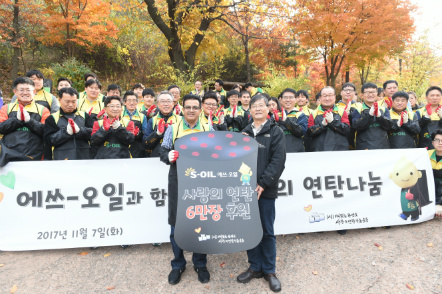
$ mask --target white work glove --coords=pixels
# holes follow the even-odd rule
[[[224,112],[221,112],[218,118],[219,120],[219,124],[224,124],[225,119]]]
[[[381,117],[381,111],[382,110],[378,109],[377,117]]]
[[[436,210],[435,215],[439,217],[442,217],[442,205],[436,205]]]
[[[345,110],[347,113],[347,115],[351,115],[350,114],[352,103],[351,99],[346,106],[345,109]]]
[[[72,127],[68,122],[66,129],[66,130],[69,135],[73,135],[74,132],[73,131]]]
[[[174,163],[178,158],[179,156],[179,152],[175,150],[171,150],[168,155],[168,158],[170,163]]]
[[[119,128],[121,124],[119,120],[117,119],[112,123],[111,127],[115,130]]]
[[[405,112],[403,112],[402,116],[403,120],[403,124],[406,124],[407,123],[409,118],[407,113]]]
[[[23,109],[23,117],[22,117],[20,109],[18,112],[17,110],[17,119],[21,121],[28,122],[30,120],[30,116],[28,112],[27,111]]]
[[[285,112],[284,108],[281,108],[281,119],[282,121],[286,121],[287,117],[286,110]]]
[[[232,116],[233,118],[237,118],[238,117],[237,106],[234,106],[232,110]]]
[[[334,118],[333,117],[333,112],[329,111],[331,112],[327,112],[326,116],[325,114],[325,118],[327,122],[327,123],[331,123],[332,122]]]
[[[324,116],[322,123],[322,124],[324,127],[328,125],[326,124],[328,124],[326,119]]]

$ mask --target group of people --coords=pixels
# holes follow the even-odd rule
[[[336,103],[336,90],[328,86],[318,92],[316,109],[310,109],[308,91],[288,88],[282,91],[278,97],[271,97],[248,82],[243,91],[239,85],[225,92],[222,80],[216,80],[214,91],[204,91],[200,81],[195,81],[195,90],[183,97],[179,85],[173,85],[155,95],[154,91],[138,83],[123,94],[121,87],[116,84],[109,85],[104,96],[102,86],[96,75],[91,73],[85,75],[85,90],[79,93],[68,78],[60,78],[57,82],[58,98],[43,89],[44,76],[39,70],[33,70],[13,82],[14,96],[9,104],[3,105],[0,110],[0,132],[3,136],[1,140],[0,167],[12,161],[102,159],[159,157],[162,162],[170,165],[168,195],[169,223],[171,227],[170,238],[174,255],[169,280],[169,284],[178,284],[187,265],[183,253],[174,239],[178,193],[178,183],[176,165],[179,153],[174,147],[175,140],[188,134],[206,131],[233,131],[252,137],[264,148],[259,148],[256,189],[263,231],[263,239],[257,247],[247,251],[250,265],[249,269],[237,277],[238,282],[246,283],[255,278],[264,277],[268,282],[271,290],[277,292],[281,290],[281,285],[276,275],[276,240],[273,229],[278,180],[283,171],[287,152],[305,152],[424,147],[428,149],[436,184],[437,213],[442,215],[442,106],[442,89],[435,86],[429,88],[426,93],[427,106],[419,108],[410,103],[410,94],[399,90],[398,83],[393,80],[385,82],[381,92],[375,83],[365,83],[361,89],[361,102],[357,102],[357,88],[352,82],[343,84],[341,92],[342,100]],[[205,283],[210,280],[206,255],[194,253],[193,262],[200,282]]]

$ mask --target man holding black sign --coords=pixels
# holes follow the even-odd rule
[[[195,95],[190,94],[183,97],[183,110],[184,118],[175,123],[167,128],[160,151],[160,160],[169,165],[170,164],[168,190],[168,202],[169,216],[168,221],[171,226],[171,232],[170,237],[174,258],[171,262],[172,270],[169,275],[168,280],[170,284],[174,285],[179,283],[181,278],[181,274],[186,270],[186,261],[183,254],[183,250],[179,247],[175,241],[174,235],[177,211],[178,193],[178,182],[176,161],[179,156],[179,152],[174,149],[175,140],[186,135],[197,132],[210,131],[214,129],[208,124],[201,123],[199,118],[201,113],[201,99]],[[198,275],[198,280],[202,283],[207,283],[210,279],[210,274],[207,269],[207,255],[203,254],[193,253],[192,259],[194,264],[194,268]]]
[[[278,181],[285,167],[286,154],[284,133],[275,123],[267,119],[268,109],[268,99],[259,94],[252,97],[250,110],[253,122],[243,130],[243,134],[255,138],[259,145],[258,152],[257,181],[258,181],[256,190],[258,197],[258,202],[263,232],[263,237],[259,245],[254,248],[247,251],[248,258],[250,265],[249,269],[237,277],[238,282],[243,283],[248,283],[251,279],[264,277],[269,283],[270,289],[275,292],[281,291],[281,285],[275,274],[276,260],[276,238],[274,234],[275,206],[275,200],[277,196]]]

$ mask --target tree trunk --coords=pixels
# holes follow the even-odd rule
[[[349,69],[347,69],[345,75],[345,82],[348,83],[350,82],[350,74]]]
[[[19,44],[17,44],[17,42],[19,38],[19,8],[18,4],[19,0],[14,0],[13,21],[13,28],[12,37],[13,55],[12,70],[11,75],[11,79],[14,80],[17,78],[19,62],[20,50]]]
[[[248,43],[249,37],[247,36],[243,36],[243,42],[245,50],[245,56],[247,76],[247,82],[251,82],[251,77],[250,60],[250,56]]]
[[[402,60],[400,57],[399,62],[399,74],[401,77],[402,71]]]

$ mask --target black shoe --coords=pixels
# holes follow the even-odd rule
[[[337,233],[341,235],[346,235],[347,231],[348,230],[338,230]]]
[[[271,274],[264,274],[264,276],[265,280],[269,282],[269,286],[272,291],[275,292],[280,292],[281,290],[281,284],[280,282],[274,273],[269,273]]]
[[[254,271],[250,269],[248,269],[248,270],[244,272],[237,277],[237,281],[241,283],[247,283],[251,281],[252,279],[257,278],[261,278],[263,277],[263,273],[260,271]]]
[[[181,274],[185,271],[186,267],[184,267],[180,269],[174,269],[169,273],[168,280],[169,284],[174,285],[178,284],[179,283],[181,278]]]
[[[195,272],[197,272],[198,276],[198,280],[202,283],[208,283],[210,280],[210,274],[206,267],[201,267],[203,268],[194,268]]]

